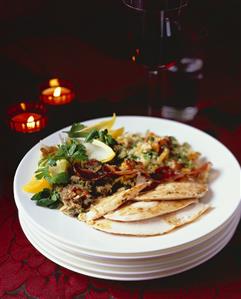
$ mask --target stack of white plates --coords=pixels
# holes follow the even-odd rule
[[[43,254],[56,263],[76,272],[95,277],[116,280],[143,280],[163,277],[182,272],[206,261],[219,252],[231,239],[239,222],[241,213],[240,192],[240,166],[228,149],[216,140],[203,132],[186,125],[171,121],[153,118],[141,117],[118,117],[117,126],[125,126],[126,130],[132,132],[145,132],[148,128],[160,135],[172,135],[182,142],[187,141],[214,165],[210,177],[209,192],[201,201],[210,204],[212,208],[196,221],[164,235],[151,237],[134,237],[109,234],[95,230],[84,223],[63,214],[59,211],[40,207],[30,200],[29,194],[24,193],[21,188],[31,177],[36,168],[39,157],[39,144],[32,148],[22,160],[16,172],[14,184],[15,199],[19,212],[19,217],[22,228],[30,242]],[[41,142],[48,145],[59,143],[59,131]],[[85,123],[89,124],[98,120],[94,120]]]

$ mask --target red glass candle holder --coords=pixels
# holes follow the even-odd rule
[[[26,133],[31,133],[36,132],[41,130],[46,126],[47,120],[46,114],[46,110],[45,106],[41,103],[20,102],[18,104],[11,106],[8,110],[9,125],[12,130],[17,132]]]
[[[50,80],[42,85],[41,88],[40,93],[41,91],[40,97],[41,101],[47,104],[52,105],[62,105],[70,103],[74,98],[75,97],[72,84],[65,80],[57,79],[50,79]]]

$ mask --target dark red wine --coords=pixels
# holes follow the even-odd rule
[[[148,9],[139,14],[139,29],[136,25],[137,17],[133,18],[133,25],[129,28],[133,28],[132,33],[133,40],[130,42],[133,44],[131,52],[131,59],[136,62],[143,64],[147,66],[151,69],[156,69],[164,65],[169,63],[174,60],[177,60],[180,56],[180,27],[177,19],[172,17],[169,12],[161,11],[153,6],[148,6]]]

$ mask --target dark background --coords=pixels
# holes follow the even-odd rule
[[[1,76],[0,113],[1,157],[2,161],[1,186],[5,184],[6,176],[12,175],[20,159],[30,147],[40,139],[52,132],[72,123],[76,120],[80,121],[91,118],[109,115],[114,111],[118,114],[147,114],[145,99],[147,72],[143,66],[131,63],[132,30],[138,23],[138,17],[131,15],[120,0],[64,1],[54,1],[6,0],[0,2],[0,62]],[[241,117],[240,100],[240,27],[240,0],[216,0],[206,1],[189,1],[189,5],[182,16],[183,40],[186,49],[204,60],[204,78],[199,99],[200,113],[198,126],[217,137],[219,127],[222,126],[227,132],[227,144],[235,154],[240,156],[240,145],[230,143],[231,138],[240,139],[240,121]],[[11,132],[7,124],[7,108],[12,104],[18,101],[38,100],[40,84],[52,77],[56,77],[70,80],[74,84],[76,95],[75,101],[67,107],[49,108],[49,124],[41,133],[27,134],[19,134]],[[212,121],[212,126],[205,126],[208,120]],[[220,140],[225,143],[225,138]],[[206,117],[204,121],[202,116]]]

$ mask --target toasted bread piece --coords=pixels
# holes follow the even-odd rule
[[[103,218],[93,221],[90,225],[95,228],[102,231],[110,233],[122,235],[143,236],[149,236],[160,235],[169,232],[177,227],[181,226],[188,223],[192,222],[198,218],[211,206],[198,202],[190,205],[178,211],[165,215],[152,218],[146,220],[130,222],[123,222],[115,221]]]
[[[153,190],[146,192],[135,197],[135,200],[147,201],[160,200],[176,200],[181,199],[196,198],[200,198],[204,196],[208,190],[208,188],[207,184],[198,183],[194,182],[167,182],[169,183],[164,183],[159,185]]]
[[[116,210],[105,215],[104,214],[104,218],[117,221],[121,221],[125,222],[130,221],[135,221],[147,219],[165,214],[179,210],[199,200],[195,199],[185,199],[183,200],[174,200],[166,201],[168,200],[160,201],[140,201],[128,203],[124,206],[119,208]]]
[[[128,200],[129,200],[137,196],[141,190],[143,190],[147,185],[147,183],[143,183],[135,186],[129,189],[117,192],[110,196],[103,198],[98,199],[95,204],[92,205],[87,213],[82,213],[77,217],[81,220],[87,221],[91,221],[97,219],[110,212],[115,210],[116,209]]]

